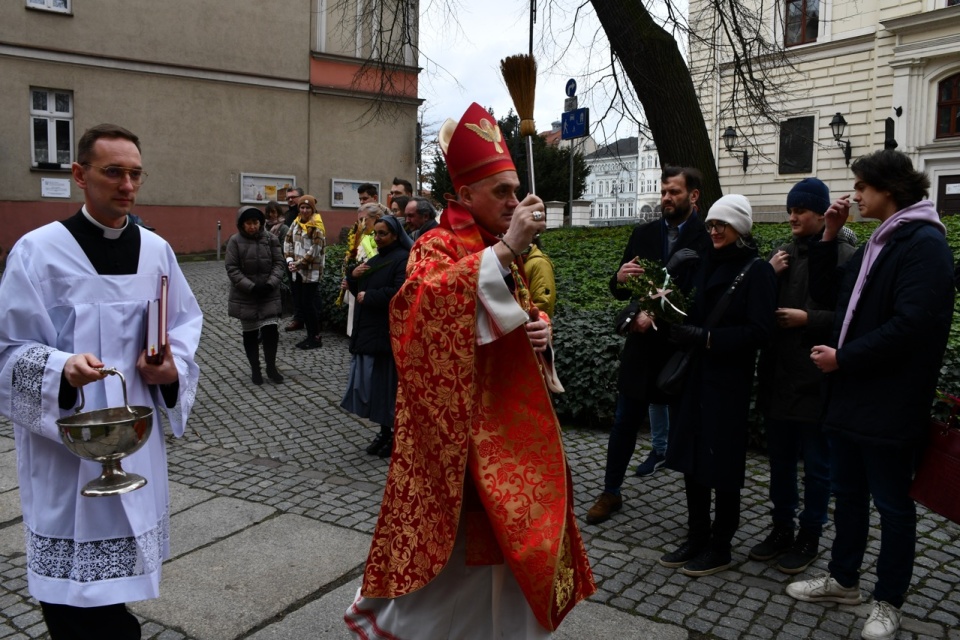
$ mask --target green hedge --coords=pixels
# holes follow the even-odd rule
[[[557,313],[554,321],[558,371],[567,392],[556,398],[557,411],[565,419],[587,424],[607,425],[612,420],[615,407],[618,354],[623,341],[611,328],[615,314],[624,304],[613,299],[608,290],[608,279],[614,274],[633,227],[625,226],[594,229],[582,228],[547,231],[542,237],[544,249],[555,265],[558,295]],[[960,396],[960,310],[954,314],[954,325],[941,373],[939,390]],[[765,255],[791,238],[789,224],[756,224],[754,232],[761,255]],[[948,231],[948,240],[956,260],[960,252],[960,217],[944,218]],[[877,223],[865,222],[850,225],[863,243],[872,232]],[[750,439],[755,444],[762,440],[762,425],[755,415]]]
[[[608,282],[618,266],[633,226],[596,228],[569,228],[547,231],[541,237],[544,249],[555,265],[558,299],[554,323],[557,369],[566,392],[556,396],[557,411],[565,421],[604,426],[612,422],[615,406],[618,356],[624,340],[611,330],[615,314],[625,304],[614,299],[609,293]],[[339,292],[344,244],[338,244],[327,248],[325,273],[320,286],[322,323],[327,330],[344,331],[346,319],[346,306],[337,307],[333,304]],[[954,315],[954,325],[941,373],[940,390],[960,396],[960,313]],[[761,255],[765,255],[791,238],[789,224],[756,224],[754,232]],[[948,241],[956,259],[960,252],[960,217],[947,217]],[[877,223],[853,223],[851,227],[863,243],[868,238]],[[762,440],[762,428],[758,419],[751,429],[754,444]]]

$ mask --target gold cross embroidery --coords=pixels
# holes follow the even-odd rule
[[[474,132],[484,140],[494,144],[497,153],[504,153],[500,143],[502,139],[500,128],[485,118],[481,118],[478,126],[471,123],[465,123],[465,127]]]

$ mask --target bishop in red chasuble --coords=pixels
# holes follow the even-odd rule
[[[380,514],[365,569],[361,591],[345,618],[359,637],[406,638],[545,638],[574,606],[596,589],[573,510],[573,491],[559,427],[547,386],[555,377],[540,354],[549,346],[549,319],[531,305],[522,273],[522,253],[545,226],[544,203],[533,194],[517,202],[518,177],[496,121],[481,107],[473,103],[458,123],[448,120],[440,131],[441,144],[458,197],[448,202],[438,227],[423,235],[412,249],[405,283],[391,303],[391,337],[399,376],[394,447]],[[475,571],[486,568],[492,577],[478,578]]]

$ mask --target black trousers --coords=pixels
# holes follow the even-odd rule
[[[102,640],[108,638],[112,640],[141,640],[141,630],[139,620],[128,611],[125,604],[118,604],[88,608],[40,602],[43,616],[52,640]]]
[[[298,310],[297,316],[303,321],[306,327],[308,337],[313,337],[319,333],[319,316],[317,307],[317,303],[319,287],[319,282],[305,282],[295,274],[292,287]]]
[[[715,489],[699,484],[690,475],[684,474],[684,480],[688,511],[688,537],[698,545],[707,544],[714,549],[721,552],[729,552],[733,538],[739,525],[740,513],[740,490],[725,490]],[[714,519],[712,525],[710,512],[712,492],[715,497]]]

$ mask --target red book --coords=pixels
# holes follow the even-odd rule
[[[146,324],[146,336],[145,345],[147,362],[151,364],[162,364],[166,347],[167,325],[167,310],[168,276],[161,276],[159,298],[148,302]]]

